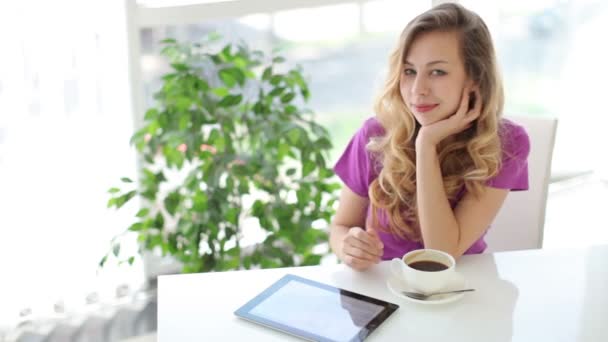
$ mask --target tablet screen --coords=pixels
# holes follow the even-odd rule
[[[361,341],[393,312],[397,309],[397,305],[363,295],[340,289],[335,287],[292,275],[288,274],[234,313],[239,316],[270,327],[295,335],[313,340],[330,341]]]

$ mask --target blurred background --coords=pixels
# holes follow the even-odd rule
[[[128,227],[137,208],[136,204],[119,212],[107,209],[108,191],[122,176],[136,177],[136,157],[128,141],[141,115],[133,114],[152,104],[152,96],[159,87],[159,77],[169,68],[159,54],[159,41],[167,37],[195,41],[208,32],[218,31],[227,39],[244,42],[266,52],[278,47],[290,63],[302,65],[312,93],[309,106],[333,136],[332,163],[337,158],[354,132],[372,114],[372,101],[384,79],[388,56],[397,42],[398,35],[410,19],[440,1],[404,0],[286,0],[178,1],[26,0],[0,2],[0,233],[0,340],[7,339],[17,325],[60,317],[82,317],[78,327],[91,323],[88,313],[105,311],[99,322],[111,322],[120,313],[140,325],[114,328],[115,340],[153,331],[156,325],[145,317],[155,317],[153,292],[141,290],[144,279],[143,263],[137,259],[132,266],[111,264],[100,270],[96,264],[108,250],[110,239]],[[608,242],[608,226],[604,217],[608,187],[608,110],[605,103],[608,51],[603,34],[608,30],[608,3],[597,0],[560,0],[502,1],[463,0],[459,2],[480,14],[489,26],[494,39],[506,87],[506,114],[555,117],[559,120],[545,225],[544,248],[566,248]],[[204,4],[195,10],[188,10],[193,3]],[[30,331],[43,331],[40,325]]]

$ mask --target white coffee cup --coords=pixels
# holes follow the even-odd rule
[[[455,272],[455,259],[449,254],[442,251],[431,249],[421,249],[408,252],[401,259],[397,258],[392,259],[390,263],[390,268],[393,275],[401,279],[413,289],[422,293],[429,293],[438,292],[448,285]],[[442,264],[446,269],[432,271],[428,266],[437,266],[438,269]],[[421,261],[432,263],[420,264],[414,264]],[[427,266],[424,270],[420,270],[421,266]],[[413,264],[420,269],[412,267]]]

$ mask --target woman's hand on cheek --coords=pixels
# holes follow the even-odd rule
[[[447,118],[439,121],[427,126],[421,127],[416,139],[416,147],[430,146],[435,148],[441,141],[449,136],[456,134],[464,130],[470,126],[474,120],[478,118],[481,113],[481,97],[478,89],[476,88],[473,90],[476,100],[473,108],[469,109],[469,104],[471,88],[466,87],[463,92],[460,105],[456,112]]]

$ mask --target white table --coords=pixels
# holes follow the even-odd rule
[[[159,277],[158,341],[299,341],[291,336],[236,318],[232,312],[288,272],[398,304],[400,308],[368,337],[369,341],[602,341],[608,341],[608,246],[594,246],[586,249],[536,250],[465,256],[458,261],[457,270],[466,277],[468,285],[477,289],[457,302],[441,305],[426,305],[414,303],[395,296],[388,290],[385,281],[388,272],[388,262],[383,262],[364,272],[357,272],[343,265],[320,266],[263,270],[163,276]]]

